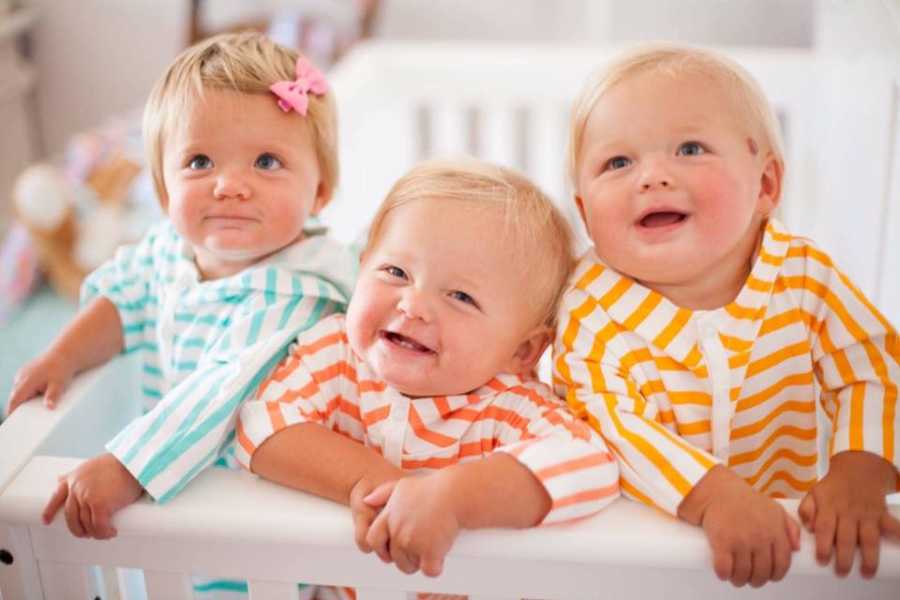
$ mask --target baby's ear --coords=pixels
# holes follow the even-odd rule
[[[311,212],[311,215],[317,215],[325,207],[332,197],[333,189],[323,181],[320,181],[316,190],[316,194]]]
[[[581,196],[576,194],[574,198],[578,211],[584,224],[587,225],[587,220],[585,215],[584,202]]]
[[[510,366],[508,372],[522,375],[531,373],[537,363],[552,340],[554,332],[552,328],[545,326],[539,326],[531,331],[525,339],[520,343],[511,359]]]
[[[771,152],[766,156],[760,179],[760,188],[757,206],[757,210],[762,216],[766,217],[770,215],[778,205],[780,200],[783,175],[783,165]]]

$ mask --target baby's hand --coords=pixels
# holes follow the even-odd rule
[[[43,393],[45,406],[52,410],[74,375],[74,367],[63,353],[48,351],[21,368],[15,376],[8,402],[8,414],[12,413],[19,405],[36,396]]]
[[[722,580],[729,580],[738,588],[749,582],[752,587],[759,587],[770,581],[780,581],[790,568],[792,552],[799,549],[799,526],[778,503],[754,490],[744,481],[725,467],[717,466],[710,470],[691,492],[679,508],[679,515],[686,520],[703,527],[712,550],[715,574]]]
[[[835,571],[838,576],[846,576],[852,568],[855,550],[859,545],[861,556],[860,572],[863,577],[872,578],[878,569],[880,539],[884,533],[900,540],[900,520],[888,513],[885,496],[894,489],[896,474],[894,467],[886,460],[872,453],[860,451],[844,451],[833,456],[827,475],[813,487],[800,504],[798,512],[803,523],[816,536],[816,557],[820,564],[826,564],[830,561],[833,547],[836,555]]]
[[[389,490],[381,503],[373,506],[366,503],[365,499],[379,486],[374,482],[364,477],[357,482],[350,491],[349,504],[354,525],[355,540],[358,547],[363,553],[371,553],[373,549],[366,540],[370,527],[388,498]]]
[[[87,461],[73,471],[61,477],[56,490],[44,509],[42,517],[45,524],[49,524],[61,507],[65,506],[64,512],[69,530],[77,537],[92,537],[98,539],[107,539],[115,536],[118,532],[111,524],[111,517],[115,512],[136,501],[144,490],[138,482],[113,455],[107,453]]]
[[[409,477],[381,485],[364,499],[367,504],[373,507],[385,506],[370,527],[366,541],[384,562],[394,562],[401,571],[408,574],[415,573],[420,567],[426,576],[436,577],[442,572],[444,557],[451,547],[460,529],[452,492],[446,489],[439,472],[425,477]]]

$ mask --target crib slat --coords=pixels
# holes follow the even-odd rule
[[[193,591],[189,576],[182,573],[178,573],[144,570],[144,576],[148,600],[190,600],[193,595]]]
[[[446,103],[437,103],[431,109],[431,152],[434,157],[457,156],[468,152],[468,125],[465,108],[457,105]]]
[[[567,200],[564,196],[566,186],[565,177],[566,139],[568,134],[564,107],[554,104],[546,103],[534,107],[529,111],[528,132],[528,161],[530,173],[543,190],[555,200],[562,201]]]
[[[250,600],[297,600],[299,596],[298,591],[298,585],[295,583],[271,582],[267,581],[254,581],[250,580],[248,584]]]
[[[515,112],[512,107],[503,105],[493,105],[480,109],[476,136],[480,156],[485,159],[506,166],[517,166],[517,143],[519,138],[516,129]]]
[[[407,600],[408,596],[407,592],[400,591],[364,588],[360,588],[356,590],[357,594],[357,600]]]
[[[94,598],[103,596],[103,590],[98,588],[98,583],[92,572],[93,568],[82,565],[76,565],[42,561],[37,564],[45,599],[64,598]]]

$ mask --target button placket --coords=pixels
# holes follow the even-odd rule
[[[396,394],[399,396],[392,401],[387,425],[384,434],[384,455],[386,459],[394,465],[400,467],[402,462],[402,455],[406,432],[410,407],[410,399],[400,394]]]
[[[714,455],[727,462],[729,456],[730,434],[733,409],[730,396],[730,389],[731,371],[728,362],[728,356],[712,318],[704,318],[698,324],[701,351],[705,357],[712,393],[711,434]]]
[[[174,361],[174,342],[177,331],[175,319],[179,299],[187,293],[196,279],[191,273],[179,265],[173,285],[165,291],[164,301],[159,314],[158,335],[157,344],[160,356],[160,365],[167,382],[173,382],[177,380],[177,370]]]

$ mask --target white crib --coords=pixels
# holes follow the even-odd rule
[[[59,475],[102,450],[103,443],[138,413],[131,384],[135,379],[131,362],[119,359],[78,379],[56,411],[48,412],[35,402],[25,405],[0,427],[0,590],[1,600],[76,598],[190,598],[190,573],[247,579],[252,600],[297,598],[296,581],[357,587],[361,600],[400,600],[409,590],[467,594],[476,598],[546,598],[691,597],[890,598],[900,597],[900,545],[884,543],[878,580],[864,583],[856,573],[842,581],[814,563],[812,539],[806,533],[788,578],[761,591],[736,590],[715,580],[702,532],[624,499],[595,517],[573,524],[522,531],[466,531],[457,542],[439,579],[405,575],[354,548],[349,515],[343,507],[259,480],[246,473],[208,470],[166,507],[143,500],[117,514],[118,538],[105,542],[72,538],[59,517],[50,527],[40,524],[40,512]],[[393,180],[421,156],[472,153],[524,169],[573,214],[563,174],[568,105],[592,68],[610,55],[613,49],[405,44],[369,44],[352,53],[332,74],[340,108],[342,192],[325,215],[337,237],[346,241],[356,238]],[[892,320],[900,317],[900,292],[884,284],[890,265],[898,266],[900,223],[882,224],[897,195],[897,84],[889,69],[874,64],[832,63],[807,52],[729,50],[758,77],[778,107],[786,131],[789,172],[782,216],[793,229],[814,234],[850,268],[865,291],[878,301],[893,301]],[[847,178],[847,169],[855,167],[860,176]],[[851,190],[859,200],[846,208]]]

